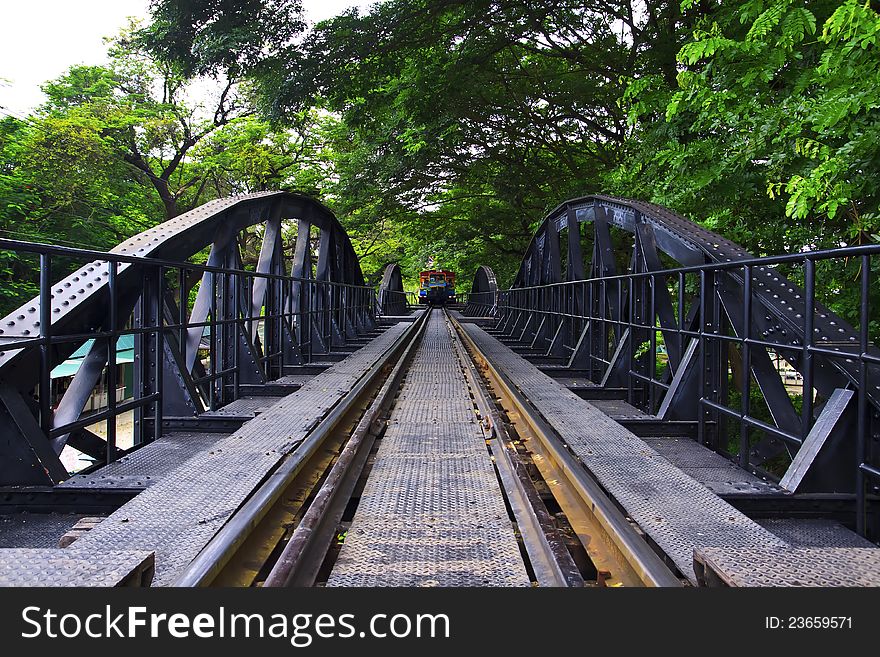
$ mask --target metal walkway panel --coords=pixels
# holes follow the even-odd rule
[[[706,547],[695,550],[694,558],[697,565],[729,586],[741,587],[880,587],[880,548],[736,548]]]
[[[451,399],[460,398],[461,386],[462,380],[442,380],[436,384],[423,379],[419,379],[412,377],[407,379],[407,385],[405,390],[401,391],[398,398],[402,400],[414,400],[433,401],[439,398],[444,399]],[[468,400],[462,399],[463,403]]]
[[[422,309],[415,309],[412,313],[404,315],[380,315],[378,319],[382,322],[409,323],[413,322],[426,310]]]
[[[175,432],[163,435],[160,439],[148,444],[93,472],[75,475],[57,486],[63,488],[103,488],[120,489],[145,488],[151,486],[196,454],[210,447],[219,441],[228,437],[230,433],[192,432]]]
[[[562,385],[571,388],[593,389],[602,387],[587,379],[582,377],[568,376],[554,376],[552,378]]]
[[[646,443],[590,403],[580,398],[477,326],[466,323],[463,328],[493,364],[508,377],[560,436],[606,491],[613,497],[690,580],[696,582],[693,566],[693,548],[705,546],[754,547],[784,547],[785,542],[747,517],[672,464]]]
[[[644,437],[642,440],[679,468],[702,468],[725,467],[729,466],[736,467],[733,463],[719,454],[701,445],[691,438],[683,437]]]
[[[315,377],[299,390],[283,398],[274,405],[271,413],[260,414],[231,435],[199,452],[115,512],[75,543],[78,548],[99,554],[122,550],[147,550],[156,552],[156,576],[154,584],[167,585],[173,581],[284,456],[294,450],[306,435],[351,388],[357,380],[378,357],[386,351],[409,325],[402,323],[389,329],[369,344]]]
[[[384,518],[365,518],[349,531],[342,551],[327,586],[376,587],[380,586],[425,587],[529,586],[529,581],[515,540],[500,540],[498,529],[469,526],[438,526],[403,523],[383,524]],[[508,525],[510,537],[514,534]]]
[[[257,396],[244,396],[214,411],[207,411],[203,416],[223,416],[227,415],[238,416],[253,416],[266,411],[282,398],[277,397]]]
[[[426,374],[430,378],[441,380],[446,380],[460,373],[459,369],[451,364],[438,362],[439,363],[421,364],[414,366],[411,372],[414,374]]]
[[[755,520],[760,524],[796,548],[819,547],[843,547],[876,548],[878,546],[834,520],[814,518],[768,518]]]
[[[148,585],[153,573],[154,556],[152,552],[142,551],[109,551],[98,554],[77,548],[59,549],[0,549],[0,587],[104,587]]]
[[[784,492],[778,485],[762,479],[738,466],[723,456],[701,445],[692,439],[680,437],[644,437],[644,442],[654,449],[676,467],[695,479],[718,495],[744,494],[778,494]]]
[[[650,415],[641,410],[622,400],[591,400],[590,402],[593,406],[607,415],[618,420],[625,419],[641,419],[651,417]]]
[[[452,457],[463,455],[481,455],[480,449],[485,449],[485,437],[477,424],[455,424],[448,423],[427,425],[416,427],[398,424],[389,426],[382,440],[383,455],[424,455],[443,454]]]
[[[32,513],[20,513],[8,515],[0,515],[0,548],[57,548],[60,538],[81,519],[86,516],[82,514],[73,514],[51,513],[44,514]]]
[[[462,399],[454,399],[447,404],[439,403],[424,405],[417,401],[398,405],[399,411],[392,414],[389,422],[393,424],[411,424],[419,426],[430,424],[476,423],[476,415],[472,405],[465,405]]]
[[[770,482],[764,481],[751,475],[733,463],[725,467],[685,468],[678,466],[683,472],[697,481],[717,495],[721,496],[736,495],[780,495],[781,491],[778,486]]]
[[[530,582],[480,425],[445,321],[440,313],[432,314],[390,418],[350,528],[327,586],[528,586]],[[437,376],[438,363],[442,363],[443,376]]]
[[[482,466],[481,460],[490,461],[483,446],[484,453],[418,455],[396,454],[383,454],[374,466],[370,475],[379,485],[372,486],[359,505],[358,512],[369,517],[406,517],[414,525],[461,524],[473,524],[489,527],[510,526],[510,521],[503,499],[498,493],[498,484],[494,471]]]

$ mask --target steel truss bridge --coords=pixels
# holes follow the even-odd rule
[[[872,298],[880,247],[868,246],[756,258],[735,244],[657,205],[607,196],[572,199],[549,213],[533,237],[510,289],[501,289],[491,268],[479,267],[464,306],[415,310],[408,300],[399,266],[389,265],[377,289],[366,283],[347,234],[329,210],[308,197],[274,191],[214,201],[101,252],[0,239],[0,254],[20,276],[39,269],[38,295],[0,321],[0,585],[306,586],[848,586],[880,584],[880,351],[870,342],[878,317]],[[834,314],[820,302],[837,294],[852,300],[848,319]],[[847,290],[829,290],[824,281],[828,272],[853,272]]]

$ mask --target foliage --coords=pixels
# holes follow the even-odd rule
[[[0,234],[6,238],[58,242],[69,245],[108,249],[126,237],[152,224],[157,207],[141,194],[139,186],[128,174],[126,165],[108,156],[113,147],[101,134],[94,122],[84,116],[66,118],[48,117],[23,121],[9,116],[0,122],[0,226]],[[5,254],[0,266],[0,284],[4,292],[4,311],[30,295],[33,289],[35,263]]]
[[[140,42],[160,60],[174,65],[186,76],[224,74],[228,77],[238,77],[245,72],[253,72],[267,56],[287,44],[305,28],[302,16],[301,0],[151,0],[153,20],[139,35]]]
[[[180,75],[175,66],[159,61],[132,39],[133,26],[110,43],[110,63],[106,66],[72,66],[64,75],[43,85],[48,101],[24,120],[9,116],[0,121],[0,227],[2,236],[106,250],[136,233],[218,196],[277,188],[320,194],[319,182],[325,178],[326,158],[320,155],[322,140],[315,112],[305,112],[299,127],[275,128],[255,116],[240,84],[226,79],[200,105],[188,100],[188,88],[201,81]],[[4,290],[0,313],[10,310],[34,293],[35,263],[5,253],[0,261],[0,286]]]
[[[362,13],[353,9],[306,32],[299,0],[153,0],[153,23],[131,27],[111,43],[111,65],[75,68],[45,87],[50,101],[26,122],[8,121],[1,132],[3,224],[76,240],[86,221],[102,226],[108,241],[217,196],[279,187],[313,194],[331,206],[348,228],[367,274],[376,276],[387,262],[400,261],[410,278],[431,259],[457,271],[464,286],[478,264],[490,264],[508,284],[540,217],[566,198],[603,191],[651,200],[669,206],[761,254],[877,241],[878,228],[878,36],[880,21],[874,3],[854,0],[714,0],[632,1],[387,0]],[[853,308],[855,266],[823,273],[840,309]],[[216,90],[211,104],[193,105],[185,91],[197,81]]]
[[[669,205],[705,221],[711,227],[760,253],[776,253],[873,241],[877,240],[880,187],[871,172],[880,155],[880,126],[876,112],[880,99],[877,35],[880,30],[880,16],[868,3],[829,1],[799,3],[789,0],[715,3],[678,54],[680,70],[674,85],[666,84],[655,75],[631,80],[623,97],[634,129],[627,159],[612,179],[619,189]]]
[[[653,3],[650,21],[640,21],[632,3],[486,0],[467,2],[441,0],[393,1],[377,4],[364,16],[355,10],[319,25],[281,65],[265,67],[260,78],[264,108],[281,119],[305,107],[320,105],[340,116],[345,142],[336,144],[339,181],[335,195],[343,221],[366,222],[406,237],[403,253],[389,249],[397,240],[373,237],[389,247],[384,256],[411,263],[410,275],[422,267],[430,254],[447,267],[461,270],[464,282],[480,263],[492,264],[508,281],[539,217],[566,197],[602,191],[604,175],[616,165],[627,132],[626,117],[618,105],[619,79],[650,63],[663,71],[675,66],[676,35],[665,28],[681,16],[677,3]]]

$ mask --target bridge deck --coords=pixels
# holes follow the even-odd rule
[[[460,364],[454,352],[448,326],[439,312],[434,312],[409,369],[345,542],[328,582],[328,586],[529,586],[529,580],[489,453]]]
[[[487,357],[523,394],[559,435],[564,436],[568,446],[604,488],[675,563],[681,572],[692,581],[696,582],[693,564],[694,548],[704,546],[753,547],[785,547],[785,542],[732,507],[699,482],[683,472],[648,444],[619,424],[592,404],[582,399],[474,324],[463,324],[464,328]]]
[[[765,494],[778,494],[783,492],[779,486],[758,477],[738,466],[728,459],[687,437],[667,437],[643,437],[643,441],[684,473],[696,480],[718,495],[732,495],[746,493],[754,495]]]
[[[31,520],[24,543],[15,517],[0,520],[0,574],[0,585],[79,585],[91,577],[99,586],[149,583],[155,566],[154,585],[170,585],[264,479],[355,385],[402,334],[409,323],[399,321],[357,351],[308,379],[303,375],[241,399],[207,418],[235,418],[237,430],[174,431],[94,473],[74,476],[59,488],[123,488],[143,491],[64,550],[55,547],[59,537],[79,516],[53,516]],[[608,493],[692,582],[744,586],[789,585],[855,585],[880,581],[876,547],[832,520],[750,519],[717,496],[723,494],[772,492],[773,487],[686,437],[661,435],[639,438],[620,423],[632,418],[653,419],[617,398],[588,401],[571,391],[573,380],[552,377],[471,322],[462,325],[497,370],[522,393]],[[328,586],[529,586],[529,575],[466,380],[443,314],[434,312],[406,372],[348,534],[327,582]],[[274,397],[287,386],[296,392]]]
[[[262,480],[286,454],[290,453],[333,406],[345,396],[366,371],[401,335],[408,324],[399,322],[363,348],[314,377],[299,390],[279,400],[272,408],[272,412],[258,415],[230,436],[215,441],[166,474],[158,481],[124,505],[76,542],[76,549],[96,553],[138,550],[156,551],[156,573],[154,585],[167,585],[173,582],[177,574],[193,559]]]

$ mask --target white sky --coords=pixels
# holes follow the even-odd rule
[[[45,99],[39,88],[41,84],[60,75],[73,64],[98,64],[106,61],[106,49],[102,38],[115,35],[125,24],[129,16],[147,19],[149,0],[0,0],[0,113],[26,114]],[[372,2],[352,0],[303,0],[307,19],[316,22],[336,15],[349,6],[367,7]]]

